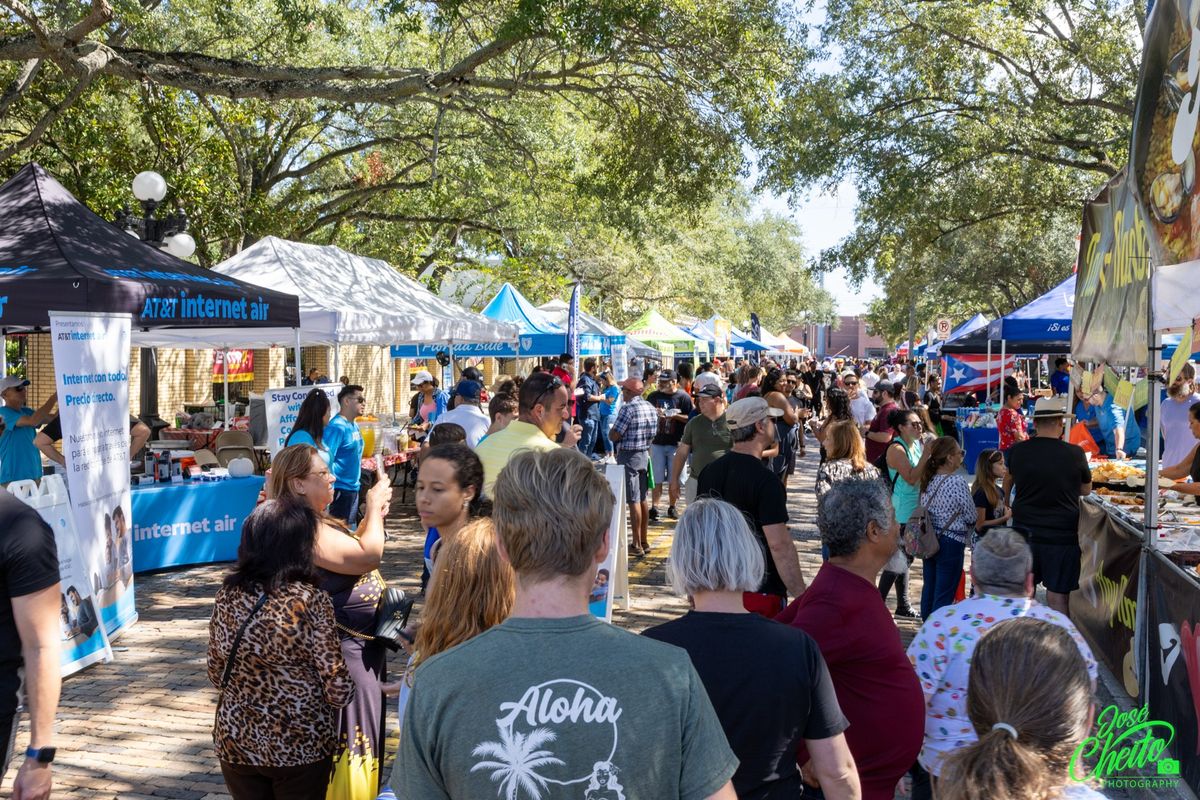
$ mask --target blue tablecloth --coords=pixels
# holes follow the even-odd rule
[[[132,487],[131,497],[134,573],[186,565],[203,564],[236,560],[243,522],[254,508],[265,479],[261,475],[212,483],[187,481],[179,484],[156,484]]]
[[[969,474],[974,474],[977,460],[980,453],[985,449],[997,449],[999,445],[999,434],[997,428],[961,428],[960,432],[961,442],[964,452],[964,461],[963,465]]]

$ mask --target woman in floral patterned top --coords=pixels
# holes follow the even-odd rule
[[[1006,452],[1013,444],[1028,439],[1027,421],[1020,411],[1024,401],[1024,395],[1018,391],[1014,392],[1005,398],[1005,405],[1001,410],[998,418],[999,440],[999,449]],[[1011,391],[1013,386],[1009,385],[1005,388]]]
[[[921,501],[937,534],[939,549],[934,556],[923,559],[923,584],[920,607],[921,619],[927,619],[932,612],[953,602],[961,578],[968,536],[974,528],[976,517],[975,507],[968,484],[961,475],[956,474],[963,461],[963,451],[953,437],[939,437],[928,447],[929,457],[925,464],[921,482]]]
[[[230,794],[237,800],[276,797],[323,800],[329,779],[336,739],[337,710],[351,701],[354,685],[341,652],[330,597],[317,587],[313,555],[318,521],[315,513],[302,503],[273,500],[260,505],[244,523],[237,564],[216,596],[208,650],[208,677],[220,692],[213,735],[215,747]]]

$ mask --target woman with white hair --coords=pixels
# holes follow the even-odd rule
[[[839,707],[829,673],[814,640],[801,630],[776,623],[743,608],[742,592],[756,590],[765,571],[764,554],[741,512],[726,501],[702,498],[689,505],[676,526],[668,568],[673,589],[691,598],[695,609],[679,619],[648,629],[643,635],[686,649],[714,707],[728,740],[740,763],[732,781],[740,799],[800,795],[802,781],[793,755],[802,743],[811,757],[811,772],[819,779],[826,798],[859,798],[859,784],[854,762],[842,733],[848,724]]]

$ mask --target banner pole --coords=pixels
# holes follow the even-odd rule
[[[228,431],[231,417],[229,402],[228,350],[227,346],[223,351],[223,366],[224,400],[224,430]]]

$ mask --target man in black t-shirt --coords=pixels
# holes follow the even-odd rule
[[[695,408],[689,395],[678,388],[677,376],[674,371],[667,369],[658,374],[657,389],[645,399],[658,413],[658,429],[652,441],[650,453],[654,480],[649,516],[649,521],[658,521],[657,506],[662,494],[663,486],[670,483],[672,464],[686,424]],[[679,494],[672,488],[668,493],[669,503],[667,513],[669,518],[677,519],[677,512],[675,506]],[[680,481],[686,481],[686,476],[682,474]]]
[[[1035,583],[1044,583],[1047,593],[1047,605],[1065,615],[1069,615],[1069,593],[1078,588],[1081,557],[1078,534],[1080,496],[1091,493],[1091,476],[1084,452],[1080,447],[1063,441],[1065,409],[1063,398],[1040,398],[1035,405],[1034,418],[1036,434],[1033,438],[1013,445],[1006,453],[1008,472],[1004,482],[1004,496],[1008,497],[1012,488],[1017,488],[1012,509],[1013,527],[1027,537],[1033,554],[1033,572]]]
[[[771,617],[786,607],[788,594],[796,598],[807,588],[787,523],[786,489],[761,460],[763,451],[777,440],[774,418],[783,415],[782,410],[770,407],[762,397],[748,397],[733,403],[726,411],[726,418],[731,431],[732,446],[729,452],[706,467],[698,479],[697,496],[722,499],[742,511],[764,550],[766,571],[757,592],[744,592],[743,599],[746,609]]]
[[[61,602],[58,558],[52,530],[33,509],[6,491],[0,491],[0,776],[6,771],[13,744],[23,667],[26,701],[31,721],[31,740],[13,786],[14,796],[44,798],[49,796],[51,781],[51,762],[54,756],[53,727],[60,689],[60,614]]]
[[[53,419],[46,423],[35,437],[34,444],[49,460],[62,466],[66,466],[65,457],[54,445],[63,438],[60,414],[56,415]],[[130,415],[129,419],[131,444],[130,451],[130,460],[134,459],[144,446],[151,436],[151,429],[134,416]]]

